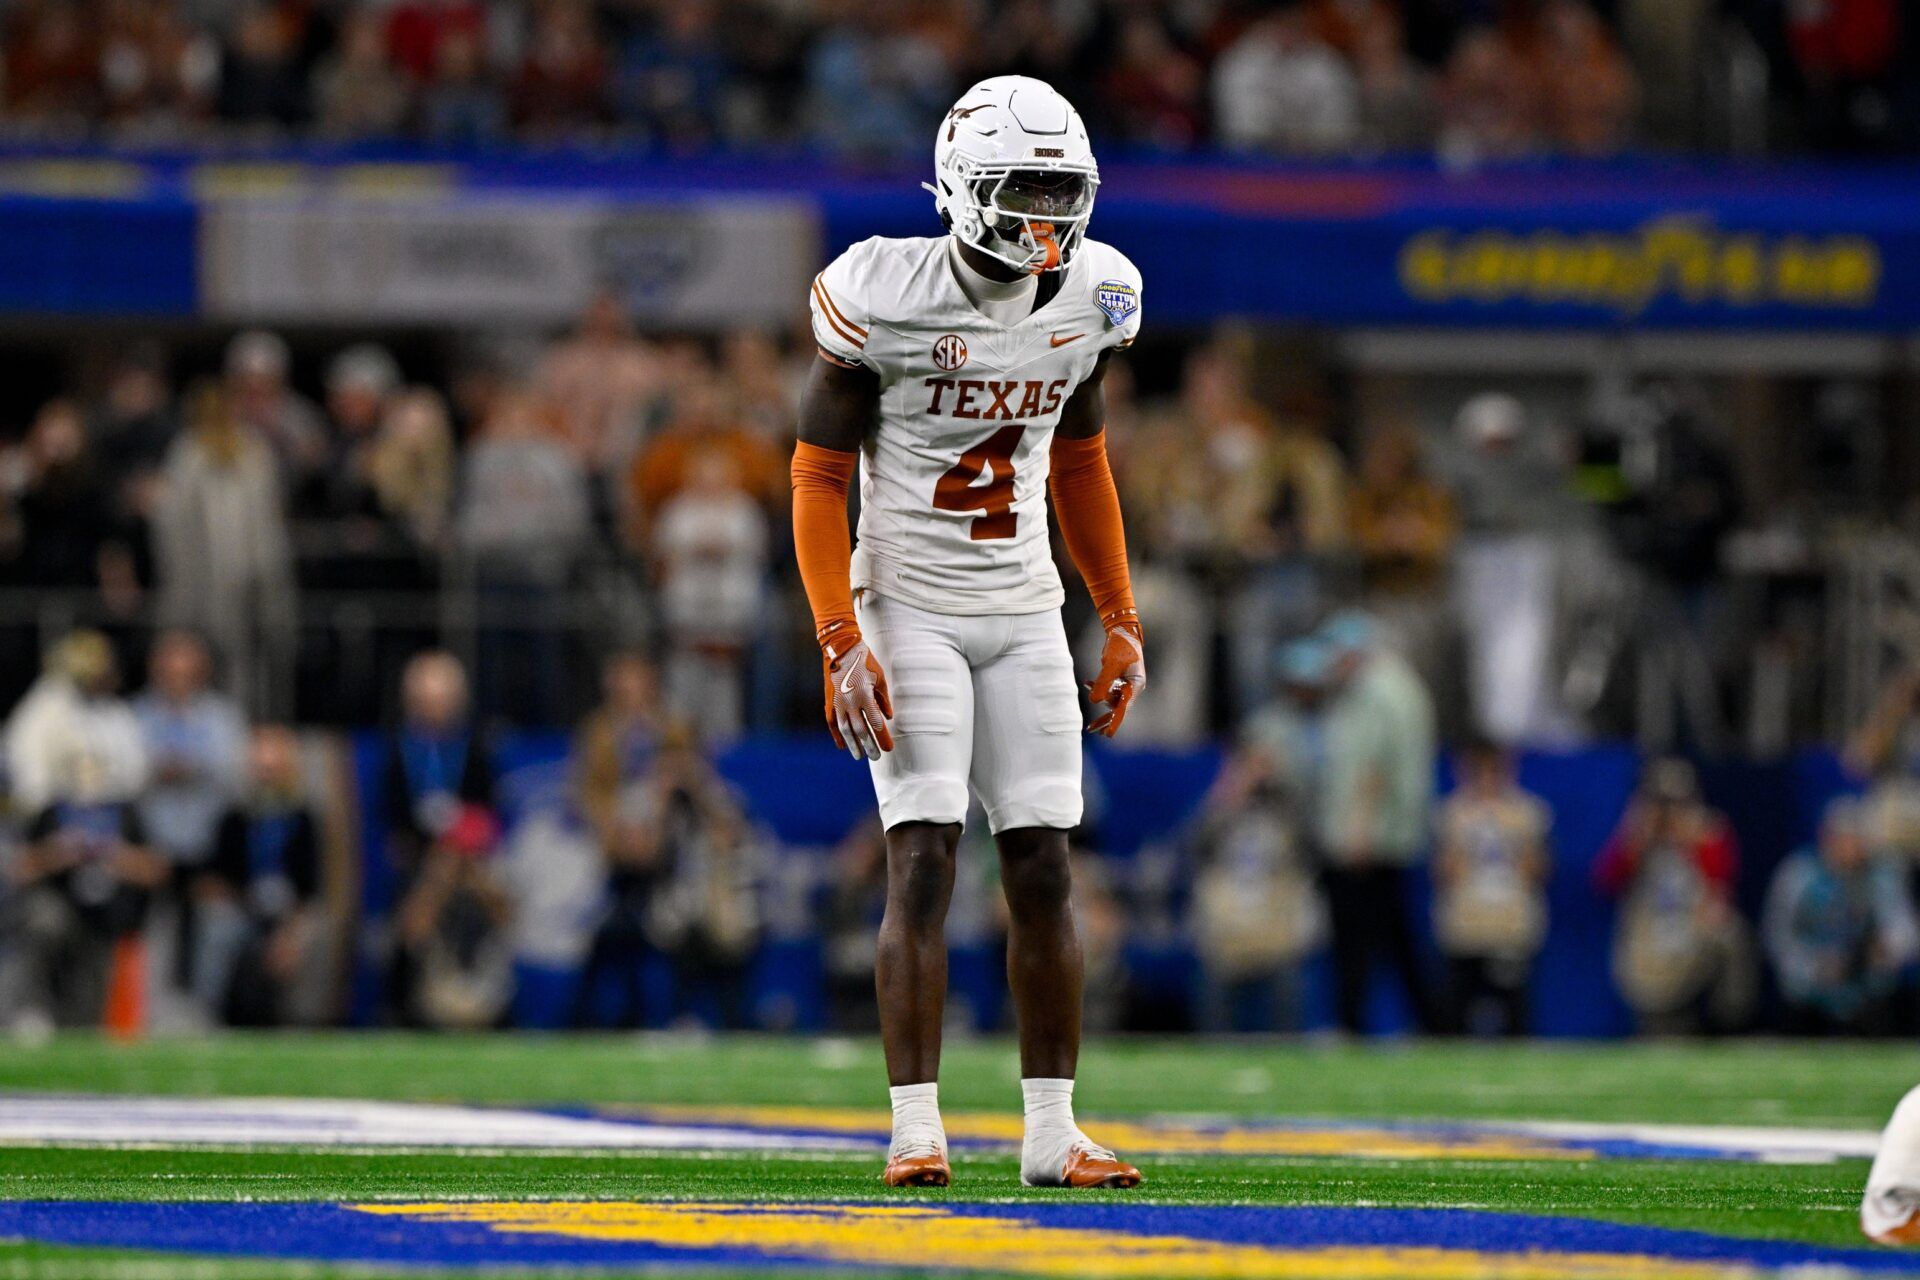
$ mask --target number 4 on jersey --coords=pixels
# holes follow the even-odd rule
[[[1018,516],[1012,510],[1014,494],[1012,457],[1027,429],[1023,423],[1004,427],[963,454],[954,466],[942,475],[935,488],[933,505],[938,510],[980,513],[970,526],[970,536],[973,541],[1008,539],[1015,536]],[[990,477],[985,484],[977,483],[983,475]]]

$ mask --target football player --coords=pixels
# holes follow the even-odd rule
[[[1079,1130],[1071,1106],[1081,1027],[1082,958],[1069,903],[1068,832],[1081,820],[1081,716],[1060,608],[1064,592],[1050,552],[1046,493],[1106,630],[1104,653],[1088,694],[1099,713],[1087,729],[1111,736],[1145,683],[1142,628],[1133,603],[1119,504],[1105,452],[1101,380],[1111,356],[1131,343],[1140,327],[1140,276],[1123,254],[1085,236],[1099,175],[1081,117],[1060,93],[1032,78],[1005,75],[973,85],[938,126],[932,191],[947,236],[866,240],[848,249],[816,278],[810,296],[818,355],[805,392],[792,468],[795,545],[823,656],[826,719],[837,744],[870,764],[888,847],[888,895],[876,956],[876,981],[893,1109],[893,1136],[885,1178],[890,1185],[946,1186],[951,1179],[936,1087],[947,972],[944,925],[971,783],[996,838],[1010,917],[1008,976],[1017,1014],[1025,1113],[1021,1177],[1029,1185],[1133,1187],[1141,1175]],[[859,547],[851,547],[845,505],[856,466],[860,475]]]
[[[1862,1232],[1876,1242],[1891,1245],[1920,1245],[1920,1086],[1909,1091],[1897,1105],[1883,1133],[1878,1153],[1871,1167],[1861,1209]]]

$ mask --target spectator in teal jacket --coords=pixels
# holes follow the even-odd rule
[[[1415,1017],[1424,1030],[1434,1028],[1439,1020],[1422,970],[1407,901],[1414,868],[1427,852],[1432,817],[1436,755],[1434,713],[1430,695],[1409,664],[1379,641],[1369,620],[1356,613],[1344,613],[1280,651],[1279,678],[1287,694],[1255,715],[1246,731],[1248,749],[1266,754],[1275,768],[1300,781],[1310,849],[1321,866],[1331,921],[1339,1020],[1348,1031],[1363,1031],[1374,962],[1385,961],[1398,977]]]
[[[1897,1030],[1907,1020],[1901,999],[1910,993],[1916,957],[1920,957],[1920,933],[1899,864],[1869,849],[1859,801],[1835,800],[1824,814],[1816,848],[1801,850],[1782,864],[1771,883],[1764,920],[1765,942],[1785,1001],[1788,1030],[1864,1034]]]

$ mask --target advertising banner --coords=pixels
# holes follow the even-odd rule
[[[423,201],[324,196],[284,200],[248,197],[210,201],[202,214],[200,268],[202,310],[211,318],[250,322],[544,324],[570,319],[597,291],[610,290],[626,301],[643,328],[668,328],[787,323],[802,310],[820,236],[808,202],[754,197],[700,200],[617,201],[552,194],[538,197],[454,196]]]

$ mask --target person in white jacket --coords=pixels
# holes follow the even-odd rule
[[[118,671],[109,641],[97,632],[75,631],[53,644],[45,657],[42,674],[19,703],[5,725],[5,755],[13,804],[18,812],[35,814],[60,798],[61,780],[73,777],[81,761],[99,794],[117,801],[131,800],[147,785],[148,762],[139,723],[130,706],[116,695]]]

